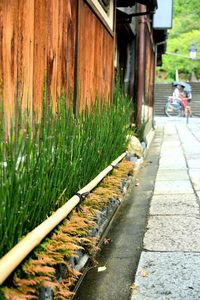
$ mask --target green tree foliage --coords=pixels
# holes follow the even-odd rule
[[[162,67],[157,68],[157,81],[170,81],[175,80],[175,74],[177,68],[179,72],[179,76],[181,80],[191,80],[191,75],[193,71],[197,78],[200,78],[200,60],[193,60],[189,59],[189,49],[193,41],[200,52],[200,25],[199,21],[200,17],[200,11],[199,0],[174,0],[173,9],[173,26],[171,30],[169,30],[169,37],[167,41],[167,52],[172,52],[182,56],[178,56],[166,54],[162,56],[163,62]],[[197,58],[200,57],[197,51]]]

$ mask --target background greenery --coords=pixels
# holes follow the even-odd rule
[[[169,30],[169,36],[167,42],[167,52],[174,52],[181,55],[189,57],[189,48],[194,41],[198,51],[200,51],[200,4],[199,0],[174,0],[173,11],[173,26],[171,30]],[[193,60],[172,55],[162,55],[163,63],[162,67],[157,68],[157,81],[165,81],[167,82],[175,80],[175,72],[178,68],[180,80],[191,80],[192,71],[194,72],[196,77],[200,79],[200,60]],[[197,51],[197,58],[200,59],[200,55]]]

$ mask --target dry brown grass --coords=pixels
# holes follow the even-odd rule
[[[88,232],[97,226],[94,220],[97,210],[100,210],[107,205],[111,198],[119,198],[122,194],[120,187],[120,183],[133,169],[133,164],[125,160],[120,163],[118,168],[113,170],[111,174],[106,177],[97,188],[90,193],[84,201],[79,205],[78,209],[74,210],[64,222],[47,238],[43,242],[31,255],[14,274],[13,279],[13,287],[9,288],[5,287],[2,289],[5,299],[12,300],[38,299],[39,287],[51,287],[54,294],[54,299],[59,300],[70,299],[73,294],[72,289],[81,273],[72,268],[69,262],[69,258],[78,256],[77,251],[81,250],[85,253],[89,254],[90,257],[94,257],[97,250],[97,241],[95,237],[89,236]],[[60,265],[61,278],[57,278],[56,269]]]

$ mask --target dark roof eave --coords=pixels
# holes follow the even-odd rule
[[[136,2],[144,5],[148,5],[151,9],[157,9],[158,7],[157,0],[138,0],[134,2]]]
[[[133,6],[137,3],[138,3],[149,6],[152,9],[157,9],[158,5],[157,4],[157,0],[117,0],[117,7],[124,7]]]

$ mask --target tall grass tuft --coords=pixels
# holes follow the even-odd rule
[[[53,113],[51,104],[47,107],[43,105],[42,115],[38,123],[36,116],[31,123],[28,110],[25,118],[20,111],[15,119],[11,120],[10,134],[5,138],[4,125],[5,120],[2,116],[0,123],[0,234],[1,245],[0,250],[0,257],[8,251],[27,233],[43,221],[70,198],[73,194],[90,181],[113,160],[126,149],[126,133],[129,126],[130,104],[118,88],[114,94],[112,103],[104,103],[100,105],[98,99],[92,107],[86,109],[75,117],[71,108],[66,108],[66,101],[63,94],[58,101],[56,114]]]

